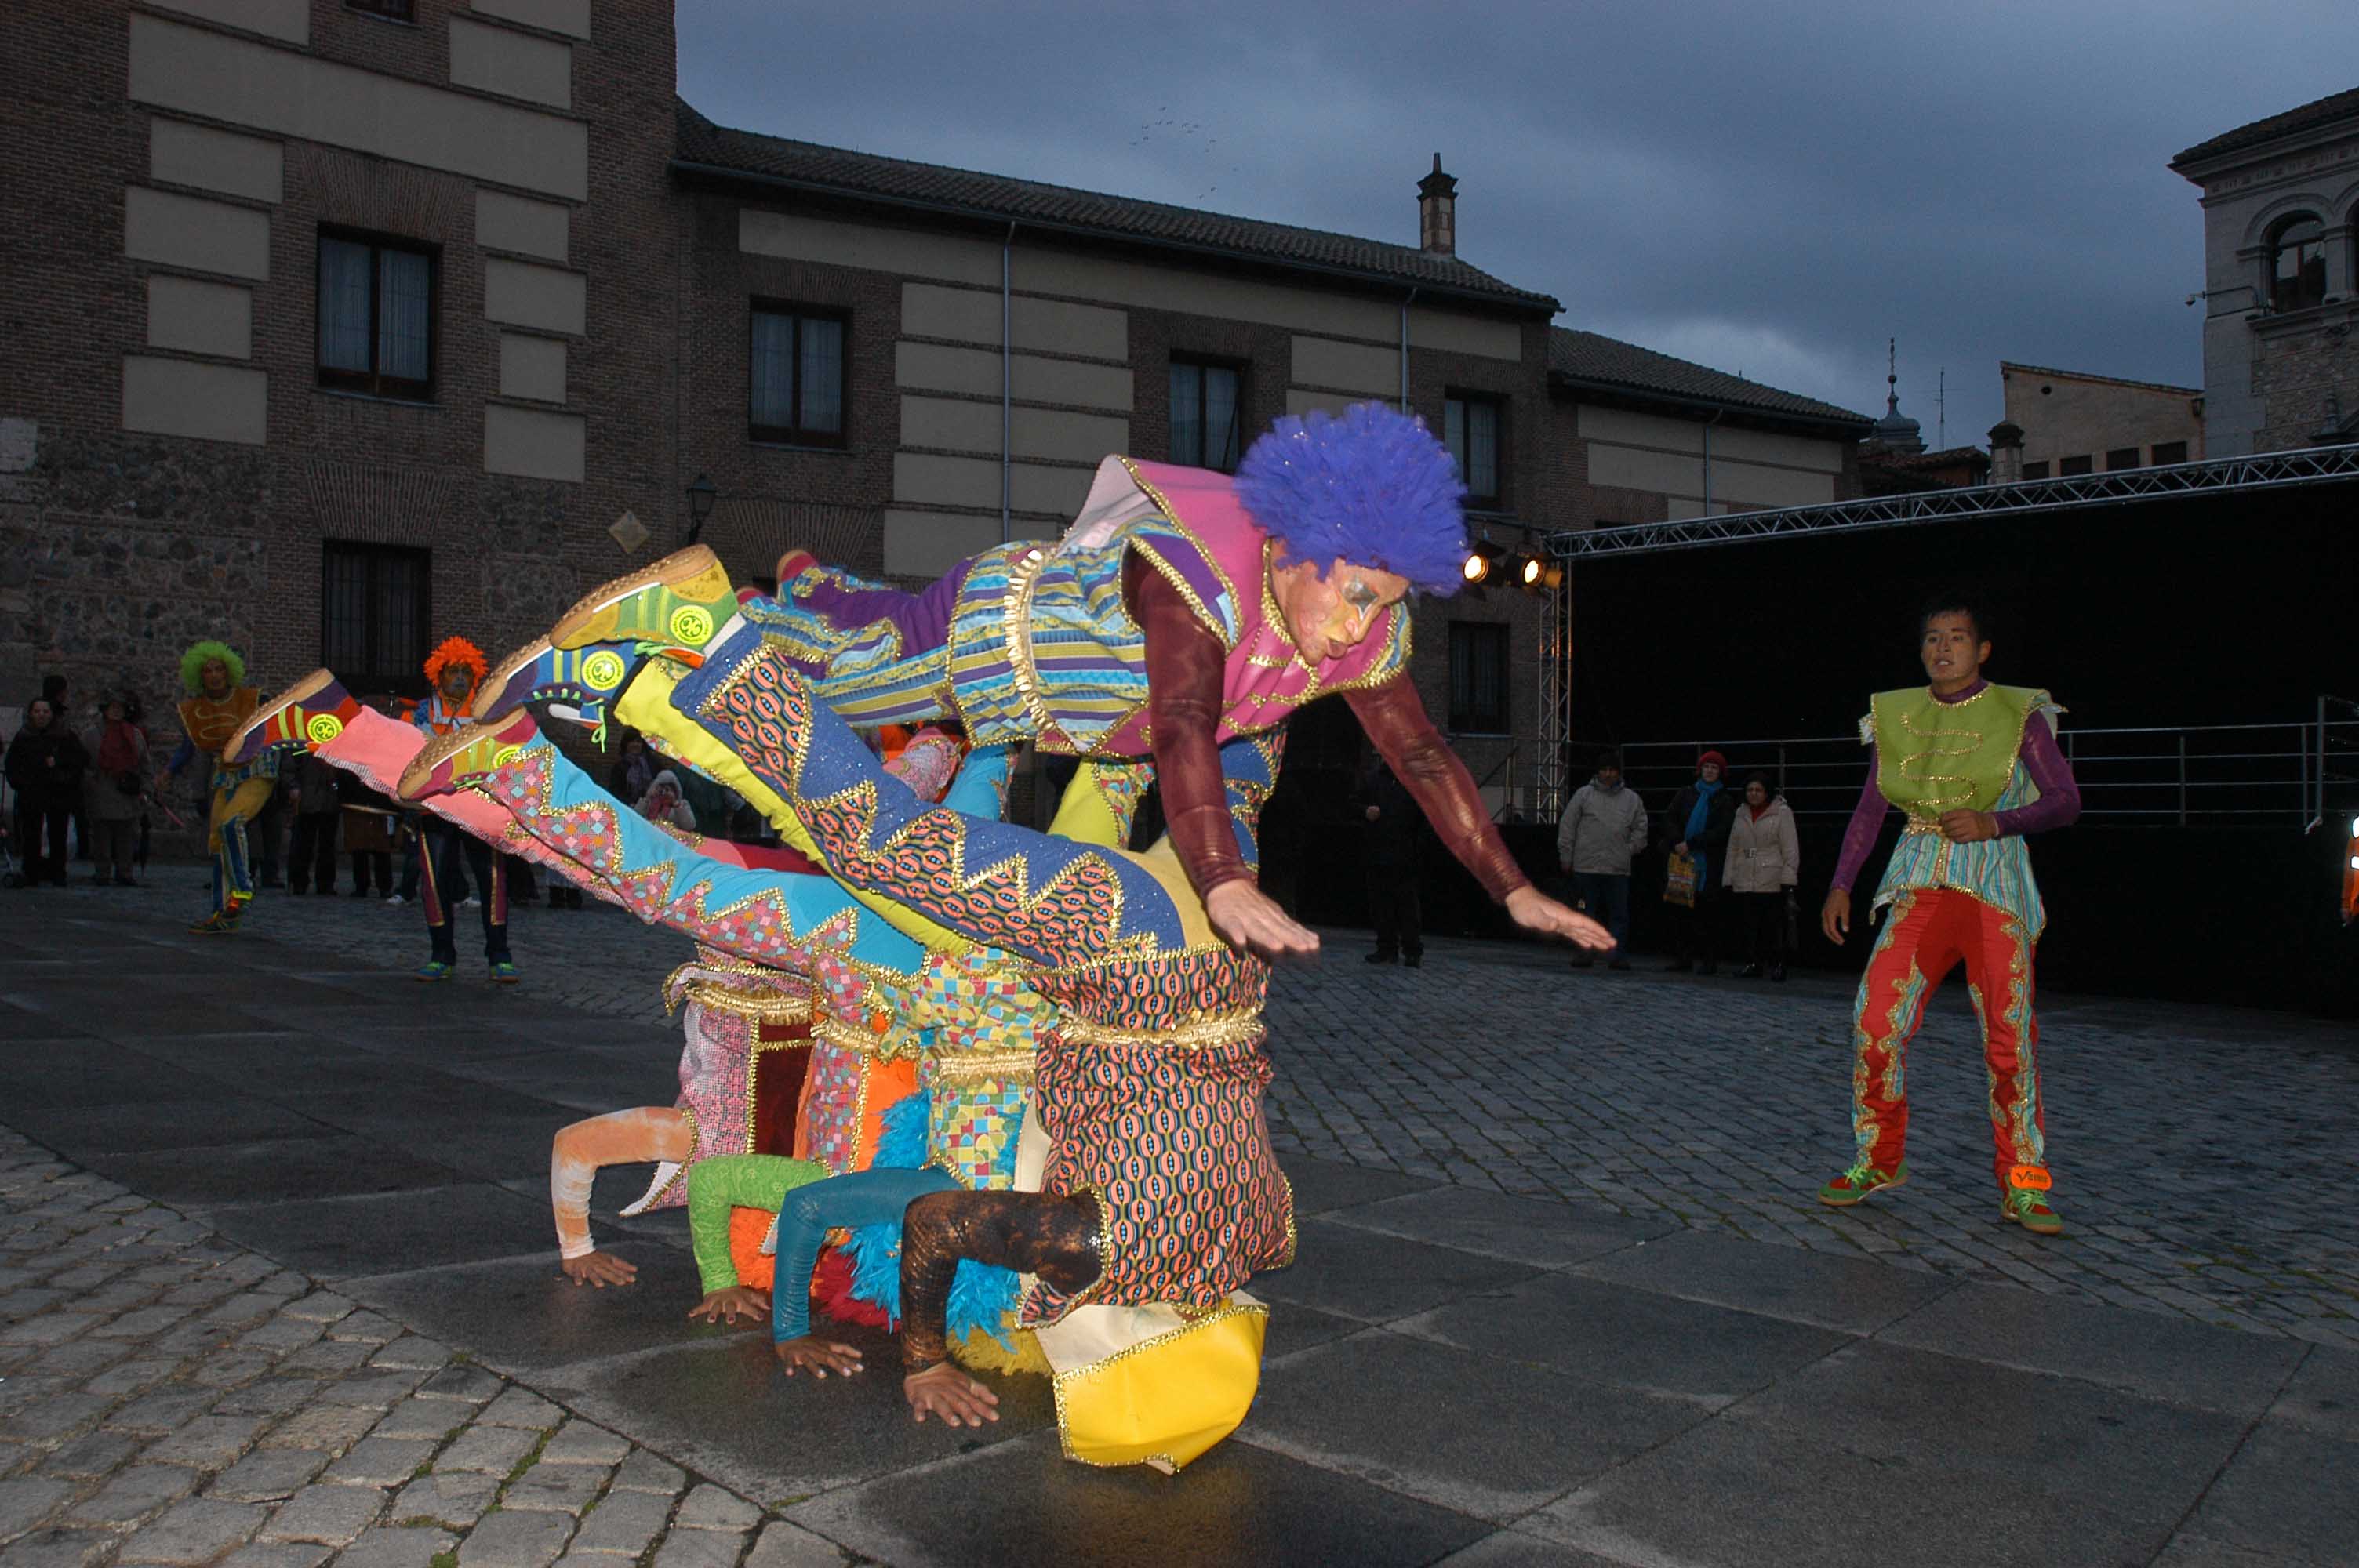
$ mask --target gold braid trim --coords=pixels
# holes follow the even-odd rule
[[[1154,1049],[1193,1050],[1221,1045],[1261,1043],[1267,1033],[1258,1012],[1203,1020],[1166,1031],[1126,1030],[1091,1023],[1070,1016],[1058,1022],[1059,1034],[1068,1042],[1094,1045]]]
[[[777,995],[762,996],[711,980],[690,981],[684,991],[685,1000],[700,1004],[709,1010],[765,1023],[795,1024],[811,1022],[814,1009],[810,999]]]

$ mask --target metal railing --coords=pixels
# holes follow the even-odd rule
[[[2359,797],[2359,704],[2321,697],[2313,719],[2302,721],[2158,728],[2062,729],[2059,741],[2082,792],[2083,820],[2123,826],[2308,828],[2331,810],[2339,811]],[[1657,810],[1668,806],[1674,792],[1692,778],[1694,757],[1707,748],[1728,757],[1733,784],[1756,769],[1767,774],[1799,816],[1846,816],[1857,804],[1867,754],[1855,735],[1771,738],[1726,741],[1645,741],[1622,744],[1625,778]]]

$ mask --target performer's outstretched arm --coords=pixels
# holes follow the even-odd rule
[[[958,1261],[964,1258],[1035,1275],[1061,1292],[1077,1296],[1098,1280],[1103,1269],[1100,1209],[1095,1196],[1087,1192],[1061,1197],[1028,1193],[957,1192],[920,1196],[905,1214],[901,1270],[905,1391],[919,1422],[932,1412],[951,1427],[996,1419],[996,1395],[948,1363],[945,1328],[949,1294]]]
[[[862,1370],[861,1356],[854,1346],[818,1339],[810,1331],[810,1282],[830,1230],[899,1222],[911,1201],[929,1194],[959,1190],[959,1183],[940,1170],[874,1168],[834,1177],[788,1191],[778,1209],[776,1234],[776,1271],[770,1314],[775,1351],[789,1376],[801,1368],[823,1379],[830,1371],[847,1374]]]

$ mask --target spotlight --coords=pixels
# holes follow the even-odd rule
[[[1495,568],[1506,557],[1506,551],[1486,536],[1472,543],[1462,568],[1463,579],[1470,585],[1480,585],[1489,579]]]
[[[1540,582],[1544,570],[1544,564],[1536,557],[1519,554],[1510,560],[1511,573],[1516,582],[1525,589],[1536,589]]]

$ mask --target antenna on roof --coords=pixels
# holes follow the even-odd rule
[[[1937,372],[1937,427],[1940,449],[1946,450],[1945,367]]]

